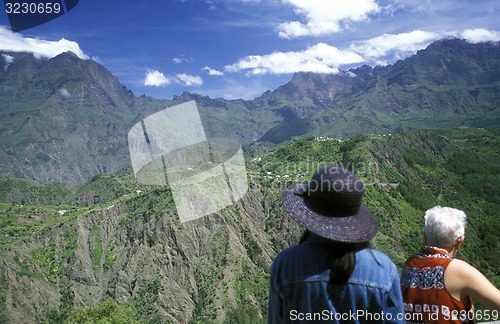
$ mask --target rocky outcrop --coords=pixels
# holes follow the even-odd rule
[[[259,190],[253,189],[239,203],[220,212],[188,223],[179,223],[169,190],[156,190],[131,194],[107,206],[76,217],[65,224],[37,234],[15,247],[0,251],[2,280],[7,284],[6,314],[9,320],[29,323],[51,309],[60,309],[62,302],[68,303],[68,297],[73,307],[82,307],[96,304],[108,297],[124,304],[134,298],[143,287],[156,280],[162,284],[154,305],[163,321],[187,322],[194,318],[202,318],[220,322],[233,310],[237,308],[244,302],[253,304],[257,316],[263,316],[262,310],[266,302],[267,282],[261,282],[261,296],[256,295],[260,288],[248,289],[245,285],[258,279],[262,281],[275,253],[269,234],[265,232],[266,217],[269,207],[262,203],[265,199]],[[296,230],[294,223],[286,222],[282,225]]]

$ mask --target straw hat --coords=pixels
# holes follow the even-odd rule
[[[282,196],[282,202],[287,213],[298,223],[312,232],[325,238],[340,242],[353,243],[366,242],[375,236],[378,228],[377,222],[373,216],[361,202],[364,192],[364,182],[348,170],[332,166],[326,166],[316,171],[309,184],[300,184],[289,187]]]

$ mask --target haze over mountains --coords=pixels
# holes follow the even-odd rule
[[[498,91],[500,79],[500,47],[498,43],[485,43],[471,44],[456,38],[437,42],[413,56],[390,66],[372,68],[364,66],[336,75],[323,75],[308,73],[296,73],[290,82],[253,100],[230,100],[209,98],[186,92],[169,100],[157,100],[146,96],[137,97],[127,89],[101,65],[91,60],[82,60],[68,52],[48,60],[37,60],[29,53],[3,53],[0,57],[0,115],[0,161],[2,178],[27,178],[39,183],[60,182],[75,185],[84,182],[96,174],[112,174],[131,170],[125,135],[133,124],[152,113],[181,102],[196,99],[208,136],[235,138],[245,145],[257,140],[280,143],[294,136],[308,134],[343,137],[364,133],[391,133],[420,128],[449,128],[461,125],[480,127],[499,125]]]

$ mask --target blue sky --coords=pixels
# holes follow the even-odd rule
[[[173,0],[109,1],[81,0],[75,8],[59,18],[42,25],[17,33],[11,33],[6,12],[0,11],[0,51],[32,51],[39,59],[47,59],[70,49],[82,58],[95,60],[104,66],[138,96],[144,94],[157,98],[169,99],[186,91],[213,97],[252,99],[289,81],[295,72],[308,71],[323,73],[335,73],[365,64],[372,66],[389,64],[413,54],[434,41],[450,36],[467,39],[472,42],[487,41],[500,41],[500,1],[440,0],[231,0]],[[10,60],[4,57],[5,64]]]

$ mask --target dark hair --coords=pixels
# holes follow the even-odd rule
[[[356,262],[356,252],[368,247],[369,247],[369,242],[355,243],[347,243],[332,241],[329,242],[328,249],[329,253],[328,260],[328,266],[330,270],[330,274],[329,283],[333,285],[343,285],[347,283],[354,269]],[[301,244],[310,236],[311,232],[307,229],[303,234],[299,242]]]

